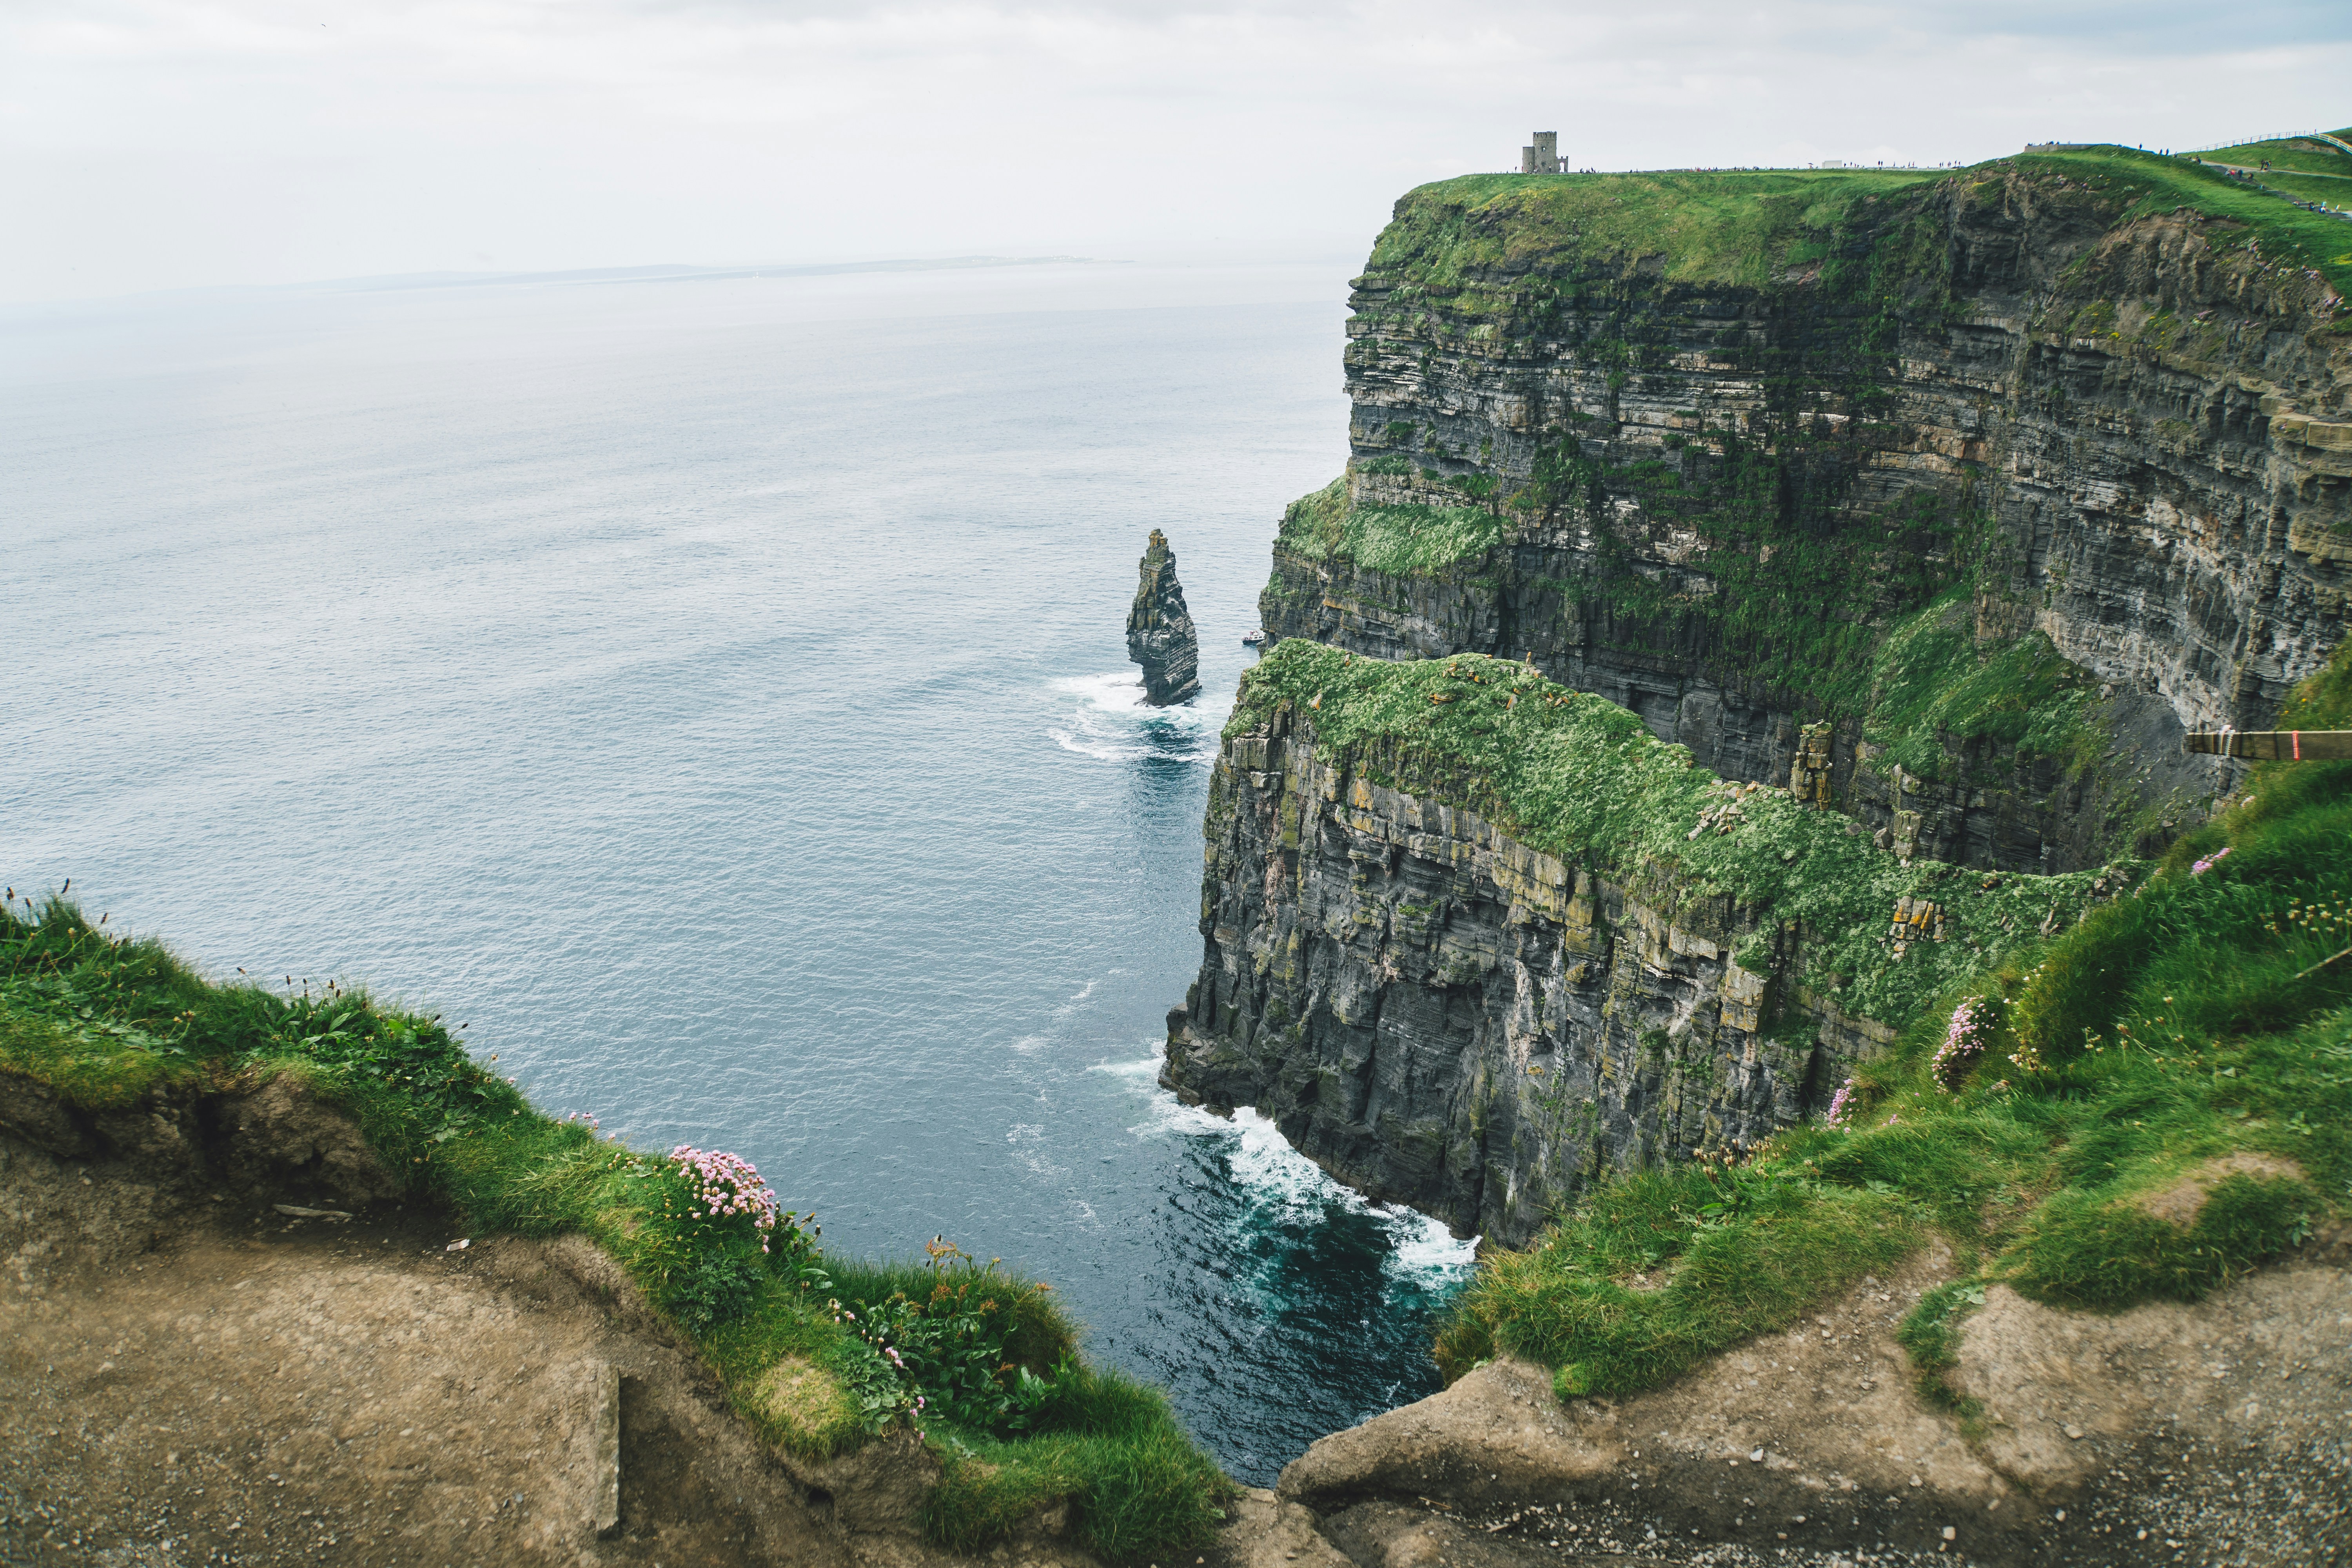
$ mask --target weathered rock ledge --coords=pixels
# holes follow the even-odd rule
[[[1510,1568],[1563,1561],[1853,1562],[1865,1553],[1994,1564],[2168,1562],[2297,1564],[2341,1562],[2352,1542],[2352,1447],[2342,1415],[2352,1370],[2352,1248],[2336,1234],[2194,1306],[2149,1305],[2108,1318],[2053,1310],[1996,1286],[1965,1330],[1954,1386],[1983,1406],[1973,1423],[1920,1398],[1894,1328],[1920,1294],[1952,1273],[1948,1257],[1928,1255],[1885,1280],[1867,1279],[1782,1333],[1759,1339],[1667,1387],[1621,1401],[1557,1401],[1543,1369],[1508,1359],[1483,1365],[1441,1394],[1320,1440],[1282,1473],[1278,1495],[1315,1509],[1324,1532],[1365,1568]]]

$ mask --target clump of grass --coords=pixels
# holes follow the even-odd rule
[[[2176,846],[2157,876],[2065,931],[1959,978],[1913,1016],[1895,1048],[1853,1075],[1836,1127],[1805,1124],[1774,1138],[1745,1169],[1646,1173],[1604,1189],[1521,1251],[1488,1258],[1439,1336],[1439,1359],[1451,1373],[1500,1352],[1528,1355],[1553,1366],[1562,1393],[1622,1393],[1655,1384],[1740,1337],[1783,1325],[1814,1299],[1937,1233],[1969,1259],[1973,1277],[1927,1292],[1899,1331],[1928,1395],[1973,1416],[1943,1379],[1956,1362],[1962,1322],[1992,1282],[2063,1307],[2114,1311],[2149,1300],[2193,1300],[2294,1247],[2352,1199],[2352,961],[2324,962],[2352,938],[2352,763],[2267,764],[2218,818]],[[2342,648],[2291,702],[2280,722],[2325,729],[2352,720],[2352,652]],[[1981,1054],[1937,1056],[1960,1005],[1990,1037]],[[2193,1210],[2159,1201],[2187,1184],[2198,1195]],[[1702,1246],[1737,1267],[1695,1268]]]
[[[1948,1383],[1948,1374],[1958,1368],[1961,1325],[1968,1315],[1984,1304],[1987,1288],[1982,1280],[1966,1279],[1941,1284],[1926,1292],[1898,1327],[1897,1339],[1914,1365],[1916,1386],[1922,1396],[1973,1423],[1981,1414],[1981,1402],[1960,1394]]]
[[[922,1411],[923,1430],[948,1459],[948,1479],[924,1513],[934,1538],[966,1550],[985,1547],[1041,1507],[1067,1505],[1075,1538],[1114,1561],[1199,1549],[1231,1488],[1156,1393],[1078,1362],[1076,1330],[1043,1285],[986,1267],[941,1271],[953,1248],[936,1242],[929,1261],[869,1263],[823,1256],[814,1216],[775,1209],[757,1174],[724,1157],[646,1153],[597,1135],[592,1119],[549,1119],[437,1018],[388,1006],[339,983],[211,984],[155,942],[108,933],[61,896],[19,910],[13,892],[0,917],[0,1071],[36,1080],[83,1111],[114,1110],[162,1090],[230,1091],[289,1072],[353,1117],[386,1169],[407,1193],[450,1206],[474,1229],[531,1236],[583,1233],[610,1254],[702,1353],[743,1415],[763,1436],[811,1459],[832,1458]],[[894,1316],[907,1351],[895,1360],[859,1331],[877,1311]]]
[[[1454,1374],[1503,1350],[1554,1367],[1556,1390],[1563,1397],[1617,1394],[1656,1384],[1743,1339],[1786,1325],[1823,1292],[1898,1259],[1917,1242],[1918,1213],[1888,1188],[1825,1186],[1798,1168],[1752,1170],[1709,1164],[1633,1175],[1608,1184],[1569,1221],[1549,1231],[1528,1251],[1500,1255],[1482,1268],[1436,1342],[1440,1366]]]
[[[2039,631],[1990,647],[1977,641],[1968,590],[1963,586],[1892,626],[1878,648],[1864,724],[1864,734],[1882,750],[1873,765],[1930,780],[1941,777],[1951,764],[1946,742],[1987,739],[2014,747],[2020,756],[2059,755],[2078,767],[2087,763],[2095,735],[2089,713],[2099,683],[2090,673],[2063,658]]]
[[[1152,1552],[1198,1552],[1211,1542],[1232,1487],[1176,1425],[1162,1394],[1114,1371],[1084,1371],[1074,1379],[1055,1427],[1023,1442],[1009,1442],[974,1434],[950,1435],[942,1479],[926,1508],[925,1521],[933,1537],[954,1550],[975,1551],[1050,1508],[1066,1503],[1093,1549],[1116,1561],[1131,1561]]]
[[[2318,1200],[2308,1184],[2295,1178],[2263,1180],[2234,1173],[2218,1184],[2204,1202],[2192,1229],[2147,1213],[2126,1200],[2073,1189],[2058,1194],[2033,1215],[2004,1257],[2008,1271],[2029,1293],[2067,1306],[2113,1310],[2157,1298],[2194,1301],[2309,1236]]]
[[[1486,553],[1500,541],[1504,525],[1498,513],[1482,507],[1412,504],[1357,504],[1349,499],[1349,480],[1344,477],[1286,507],[1278,536],[1280,546],[1293,554],[1318,561],[1339,557],[1391,575],[1426,574]],[[1368,467],[1378,472],[1408,471],[1411,464],[1392,458],[1375,458]]]

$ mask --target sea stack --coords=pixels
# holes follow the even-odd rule
[[[1176,574],[1174,556],[1162,531],[1154,529],[1139,565],[1140,581],[1128,623],[1129,658],[1142,667],[1147,703],[1163,707],[1186,700],[1199,692],[1197,636]]]

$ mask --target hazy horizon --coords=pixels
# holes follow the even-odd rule
[[[982,255],[1088,257],[1169,264],[1359,259],[1400,193],[1436,178],[1511,166],[1530,131],[1555,130],[1577,167],[1977,162],[2049,137],[2179,147],[2345,122],[2352,8],[2285,0],[2241,6],[2223,20],[2185,6],[1794,3],[1768,9],[1704,1],[1640,10],[1514,0],[1105,4],[1056,0],[1019,7],[962,0],[405,0],[328,15],[280,0],[21,0],[0,16],[0,194],[15,219],[0,244],[0,300],[14,303],[404,274],[807,265]]]

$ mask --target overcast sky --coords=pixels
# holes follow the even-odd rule
[[[1513,165],[1529,131],[1553,128],[1577,164],[1611,168],[1859,159],[1979,160],[2047,136],[2182,146],[2352,121],[2352,5],[2337,0],[2201,4],[1720,4],[1708,0],[1423,0],[997,4],[722,0],[0,0],[0,300],[403,272],[1043,253],[1162,260],[1357,258],[1401,192],[1429,179]]]

